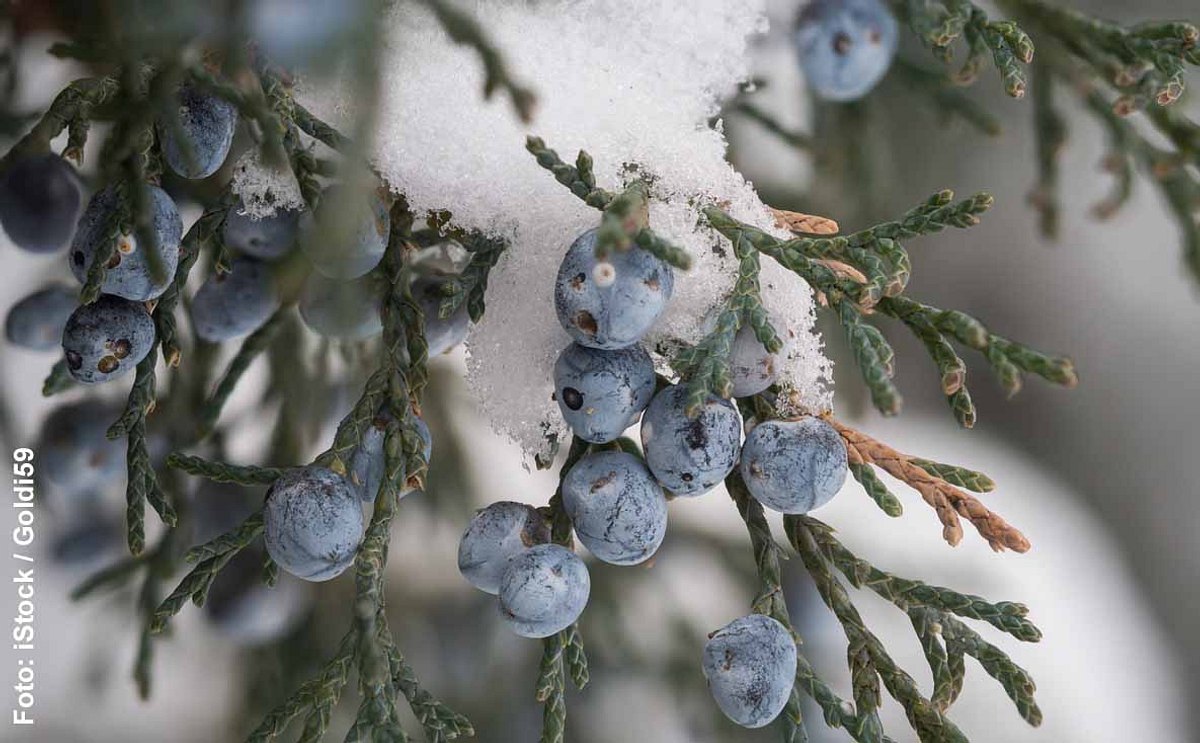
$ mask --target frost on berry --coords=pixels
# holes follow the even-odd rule
[[[766,30],[762,2],[585,0],[532,6],[516,2],[474,3],[472,10],[505,54],[511,70],[538,93],[538,105],[532,127],[525,130],[504,100],[481,101],[482,71],[473,51],[451,44],[431,16],[407,5],[383,19],[389,30],[373,162],[387,181],[416,211],[449,208],[457,225],[507,238],[511,245],[489,277],[486,314],[467,339],[469,378],[492,425],[532,454],[546,452],[548,435],[568,435],[553,394],[553,361],[570,340],[555,316],[553,289],[557,269],[571,241],[598,224],[599,214],[560,185],[520,146],[528,132],[542,137],[569,160],[582,148],[594,157],[598,186],[614,191],[643,174],[651,180],[650,223],[657,233],[690,252],[694,267],[676,273],[672,299],[644,342],[650,350],[663,350],[701,339],[703,322],[732,289],[735,264],[730,245],[705,225],[700,207],[717,203],[736,218],[782,236],[753,187],[727,163],[725,134],[707,123],[749,73],[748,48],[753,36]],[[813,303],[807,284],[764,263],[764,291],[797,337],[792,356],[782,364],[781,380],[804,407],[828,408],[828,366],[813,330]],[[336,124],[353,121],[355,85],[303,79],[296,95],[316,113]]]

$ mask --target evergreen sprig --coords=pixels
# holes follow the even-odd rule
[[[52,367],[43,383],[42,392],[43,397],[51,397],[72,388],[76,384],[65,359],[59,359]]]
[[[948,588],[930,585],[921,581],[904,579],[880,570],[866,561],[856,557],[836,539],[831,528],[814,520],[807,523],[807,528],[828,562],[842,573],[850,584],[857,588],[865,587],[904,610],[912,608],[932,609],[944,613],[951,613],[962,617],[986,622],[1022,641],[1037,642],[1043,635],[1027,618],[1028,610],[1024,605],[1011,602],[990,602],[978,596],[960,593]]]
[[[711,394],[729,399],[733,392],[732,372],[730,365],[733,344],[739,330],[744,326],[752,327],[756,337],[768,352],[777,353],[783,345],[778,333],[771,323],[761,298],[759,254],[744,234],[738,232],[733,245],[735,254],[738,259],[738,273],[731,295],[723,304],[716,320],[715,328],[696,345],[683,349],[674,359],[674,367],[687,382],[689,415],[697,412]]]
[[[236,465],[225,462],[209,460],[180,452],[173,452],[168,457],[166,462],[167,466],[189,474],[199,476],[219,483],[232,483],[250,486],[256,485],[271,484],[284,473],[285,468],[254,466],[256,465]]]
[[[596,186],[593,170],[593,159],[586,151],[580,150],[574,166],[568,164],[539,137],[529,136],[526,141],[526,149],[534,155],[539,165],[553,173],[557,181],[586,203],[603,211],[596,242],[596,258],[605,261],[613,250],[625,251],[635,245],[673,266],[686,271],[691,267],[691,256],[684,250],[654,232],[649,226],[650,185],[647,181],[638,179],[631,181],[621,193],[612,193]]]
[[[530,123],[537,98],[532,91],[515,80],[498,50],[486,36],[479,24],[468,14],[447,0],[422,0],[433,11],[445,32],[455,43],[473,48],[483,64],[485,75],[483,94],[488,99],[496,90],[505,90],[515,111],[524,123]]]
[[[952,61],[954,43],[962,38],[967,48],[967,59],[954,77],[962,85],[976,80],[985,59],[990,56],[1003,81],[1006,93],[1015,98],[1022,98],[1026,90],[1026,77],[1023,66],[1033,61],[1034,49],[1032,39],[1013,21],[991,21],[984,10],[968,0],[893,0],[892,5],[918,38],[926,44],[937,58],[945,62]]]
[[[535,698],[543,707],[543,719],[539,743],[561,743],[565,740],[566,720],[567,716],[565,698],[566,677],[564,655],[566,641],[563,636],[563,631],[546,638],[542,641],[543,649],[535,691]]]
[[[319,674],[303,684],[289,697],[269,713],[247,738],[246,743],[267,743],[283,734],[291,721],[307,710],[325,710],[325,715],[317,714],[314,718],[311,731],[308,717],[305,722],[305,735],[308,740],[318,740],[322,731],[317,731],[323,716],[327,726],[329,713],[338,700],[352,670],[357,637],[354,629],[344,635],[335,653],[326,663]],[[312,737],[312,733],[317,733],[316,738]]]
[[[800,516],[785,516],[784,523],[789,540],[797,551],[814,581],[823,600],[841,623],[849,644],[852,680],[856,690],[855,698],[859,714],[863,714],[862,704],[867,703],[872,710],[877,706],[878,682],[903,707],[911,725],[921,740],[967,741],[965,735],[926,698],[921,693],[912,677],[899,667],[878,638],[867,628],[845,589],[832,572],[812,535],[812,519]]]
[[[965,427],[972,427],[977,416],[966,385],[966,366],[949,343],[947,336],[983,353],[1011,394],[1019,389],[1022,373],[1032,373],[1058,385],[1073,386],[1077,380],[1071,360],[1051,356],[989,332],[977,319],[958,311],[943,311],[912,300],[905,295],[912,264],[900,241],[955,228],[967,228],[978,224],[980,215],[992,206],[992,197],[982,193],[956,203],[951,191],[941,191],[899,218],[845,236],[827,237],[802,236],[783,241],[712,206],[703,211],[711,226],[736,247],[745,243],[802,277],[818,294],[818,299],[837,314],[875,407],[886,415],[898,414],[903,401],[893,381],[895,353],[880,331],[865,320],[868,315],[877,314],[900,320],[922,341],[939,371],[941,387],[957,420]]]
[[[485,235],[477,232],[456,234],[456,238],[470,256],[470,261],[454,282],[449,282],[456,290],[442,302],[438,312],[444,317],[450,317],[464,302],[472,322],[478,322],[485,312],[485,297],[490,273],[508,247],[508,242],[502,239]]]
[[[252,364],[271,344],[290,308],[284,307],[274,313],[268,320],[245,339],[212,394],[202,407],[198,417],[198,438],[203,438],[212,432],[226,403],[242,377]]]
[[[175,311],[182,296],[192,269],[204,248],[211,245],[212,241],[218,239],[227,211],[224,204],[230,198],[228,191],[222,200],[222,208],[207,210],[189,229],[181,241],[177,266],[173,279],[158,299],[153,316],[164,361],[171,367],[178,367],[182,353],[177,336],[177,323]]]
[[[583,648],[582,637],[576,624],[542,640],[543,652],[535,688],[535,700],[543,706],[543,720],[539,743],[562,743],[565,739],[567,712],[565,699],[566,679],[569,670],[572,681],[580,690],[587,684],[589,676],[587,658]],[[548,505],[538,510],[550,526],[552,542],[568,548],[573,548],[572,525],[563,503],[562,487],[565,476],[578,461],[591,450],[591,445],[577,437],[572,437],[566,458],[561,468],[558,485]]]
[[[144,504],[148,501],[167,527],[175,526],[177,517],[173,505],[159,486],[149,451],[145,419],[155,405],[156,384],[155,369],[158,350],[155,342],[144,359],[137,364],[134,381],[123,415],[107,430],[107,438],[112,439],[127,437],[126,529],[128,546],[132,555],[140,554],[145,547]]]
[[[735,470],[725,480],[726,487],[746,526],[749,534],[759,582],[758,591],[752,605],[753,611],[771,617],[794,634],[783,593],[780,563],[783,553],[771,533],[762,505],[750,495],[739,472]],[[798,692],[794,688],[779,718],[780,731],[785,742],[802,740],[808,738],[803,726]],[[859,729],[872,725],[857,718],[849,727]]]

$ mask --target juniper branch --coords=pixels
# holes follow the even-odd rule
[[[65,391],[73,387],[75,383],[71,375],[65,359],[61,359],[53,365],[50,372],[43,383],[42,392],[43,397],[49,397]]]
[[[483,30],[472,17],[446,0],[424,0],[425,4],[433,11],[446,33],[455,43],[473,48],[480,58],[485,71],[484,97],[489,98],[497,90],[503,89],[509,97],[514,109],[522,121],[528,124],[531,120],[536,99],[532,91],[515,81],[499,51],[485,35]]]
[[[158,300],[153,315],[164,361],[171,367],[179,366],[181,351],[177,337],[177,325],[174,312],[182,296],[190,274],[203,248],[216,238],[226,213],[225,209],[207,210],[189,229],[181,241],[179,257],[174,277]]]
[[[841,572],[855,588],[865,587],[904,610],[917,609],[931,609],[985,622],[1021,641],[1036,642],[1041,639],[1041,632],[1027,618],[1028,609],[1024,605],[1010,602],[990,602],[978,596],[960,593],[951,589],[899,577],[880,570],[865,560],[858,558],[836,539],[831,528],[814,520],[806,522],[807,530],[827,561]]]
[[[230,363],[225,373],[212,394],[200,410],[198,426],[198,436],[202,438],[210,433],[216,425],[222,410],[243,375],[258,356],[270,346],[283,320],[290,308],[285,307],[277,311],[260,327],[248,336]]]
[[[290,697],[270,712],[247,738],[247,743],[267,743],[282,734],[293,719],[315,704],[322,704],[332,698],[335,702],[346,682],[352,666],[356,640],[355,631],[351,629],[342,639],[336,652],[325,665],[320,674],[302,684]]]
[[[284,473],[285,468],[255,466],[251,465],[235,465],[223,462],[209,460],[179,452],[173,452],[168,456],[166,464],[172,468],[218,482],[246,485],[256,485],[271,484]]]
[[[792,633],[799,645],[799,639],[793,631],[782,589],[780,562],[783,553],[772,535],[761,504],[751,496],[739,472],[735,470],[725,480],[726,487],[748,529],[759,581],[758,593],[753,603],[753,610],[777,621]],[[785,742],[795,741],[807,737],[803,724],[798,694],[794,688],[779,718],[781,733]],[[862,729],[856,720],[855,728]]]
[[[535,694],[536,700],[543,705],[543,720],[539,743],[563,743],[565,736],[566,721],[564,651],[566,643],[562,631],[543,639],[543,652]]]
[[[526,149],[534,155],[539,165],[552,173],[557,181],[590,206],[603,210],[616,195],[597,187],[591,170],[592,162],[590,155],[581,150],[574,166],[565,163],[555,151],[547,146],[541,138],[530,135],[526,141]]]
[[[714,330],[696,345],[682,350],[675,359],[674,366],[688,384],[688,413],[695,414],[711,394],[726,398],[732,397],[733,384],[730,357],[736,335],[743,325],[752,325],[759,340],[767,351],[776,354],[782,347],[782,342],[769,320],[762,302],[759,279],[760,266],[758,254],[743,233],[736,233],[734,251],[739,260],[737,277],[731,294],[721,307]]]
[[[948,646],[953,644],[957,651],[975,658],[990,676],[998,681],[1012,700],[1022,718],[1032,726],[1039,726],[1042,720],[1042,713],[1033,697],[1037,687],[1027,672],[1015,663],[1000,649],[984,640],[974,631],[958,620],[943,614],[941,618],[942,629]]]
[[[867,629],[845,590],[830,571],[812,535],[810,526],[815,520],[801,516],[784,516],[785,529],[792,544],[798,552],[815,583],[822,598],[841,623],[851,648],[864,655],[863,667],[869,680],[857,682],[869,691],[873,688],[868,684],[875,673],[889,693],[904,709],[911,725],[922,741],[932,740],[967,741],[961,731],[920,693],[914,680],[896,664],[876,636]],[[856,694],[860,714],[863,701],[871,701],[868,694]]]

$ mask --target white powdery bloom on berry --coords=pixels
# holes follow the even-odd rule
[[[233,169],[231,191],[242,199],[245,214],[257,220],[274,215],[278,210],[301,210],[306,206],[298,183],[290,168],[275,169],[262,161],[259,148],[251,148],[239,158]]]
[[[547,434],[564,438],[568,432],[551,394],[554,359],[571,340],[557,322],[553,301],[555,275],[566,249],[579,234],[598,224],[599,215],[554,180],[523,147],[526,134],[537,134],[570,162],[580,148],[593,155],[598,185],[614,191],[644,173],[652,183],[650,222],[656,232],[687,250],[694,260],[691,271],[676,271],[673,298],[645,342],[648,349],[667,349],[702,338],[704,324],[733,287],[736,265],[730,244],[707,226],[700,209],[716,204],[739,219],[781,236],[752,186],[727,163],[725,134],[707,123],[749,73],[749,41],[767,29],[761,0],[733,3],[722,0],[584,0],[532,4],[516,0],[469,4],[503,55],[514,76],[537,92],[535,120],[525,129],[502,94],[481,101],[483,73],[475,52],[451,43],[430,14],[410,4],[396,5],[389,15],[374,163],[393,189],[404,194],[413,210],[450,209],[457,225],[503,236],[512,242],[488,281],[487,314],[468,339],[469,376],[494,427],[518,441],[528,452],[545,452]],[[828,406],[829,365],[814,334],[812,293],[800,279],[767,267],[769,302],[788,318],[795,339],[783,380],[808,407]],[[340,126],[353,119],[356,85],[309,81],[299,96],[313,111]]]

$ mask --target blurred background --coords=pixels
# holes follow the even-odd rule
[[[837,415],[905,452],[983,470],[999,484],[986,502],[1031,537],[1031,553],[995,555],[971,533],[955,550],[940,541],[937,521],[912,492],[892,482],[908,509],[901,520],[886,519],[850,480],[845,493],[819,513],[856,553],[888,571],[986,596],[1026,603],[1046,638],[1036,646],[991,636],[1036,678],[1045,721],[1036,731],[1022,724],[1001,689],[973,665],[952,716],[975,741],[1200,741],[1200,722],[1191,704],[1200,678],[1199,505],[1192,426],[1200,413],[1200,295],[1183,265],[1178,235],[1154,192],[1142,184],[1126,209],[1108,221],[1095,221],[1088,209],[1108,193],[1103,132],[1089,118],[1073,115],[1063,165],[1063,225],[1055,243],[1042,238],[1026,198],[1037,172],[1030,104],[1008,99],[991,69],[966,93],[999,117],[1004,131],[990,139],[957,121],[944,128],[934,107],[890,75],[874,95],[837,115],[851,117],[817,158],[798,152],[736,111],[726,116],[732,159],[774,207],[819,210],[850,231],[897,214],[938,189],[992,192],[997,202],[980,227],[914,241],[912,294],[934,305],[965,310],[1001,334],[1074,357],[1082,383],[1070,392],[1032,382],[1012,401],[990,380],[972,378],[980,419],[972,432],[958,429],[936,384],[936,372],[917,343],[904,333],[892,333],[906,408],[900,419],[883,420],[870,408],[836,326],[827,327],[826,346],[838,366]],[[345,628],[353,579],[302,587],[266,612],[281,619],[267,642],[248,642],[203,610],[187,607],[156,648],[153,697],[140,702],[130,674],[138,640],[135,585],[75,604],[66,594],[117,547],[80,565],[54,556],[52,546],[81,520],[47,490],[38,516],[37,725],[32,737],[5,727],[0,739],[56,741],[236,741],[329,655]],[[428,487],[402,501],[393,537],[388,592],[394,635],[429,689],[473,720],[481,742],[536,740],[541,710],[532,697],[541,645],[515,637],[499,623],[491,600],[459,578],[455,563],[458,536],[473,509],[503,499],[545,504],[557,475],[523,466],[520,451],[490,432],[465,384],[462,348],[434,360],[425,413],[435,440]],[[705,689],[698,658],[706,634],[745,612],[754,595],[753,562],[743,524],[720,490],[672,511],[668,539],[650,568],[621,569],[591,561],[594,594],[581,626],[592,663],[592,685],[568,696],[568,741],[768,741],[776,731],[744,731],[723,720]],[[765,82],[751,100],[791,127],[820,134],[832,115],[810,103],[786,36],[797,2],[772,2],[772,30],[755,48],[756,72]],[[66,399],[43,400],[37,392],[55,357],[4,346],[1,375],[5,448],[37,445],[42,419]],[[849,695],[844,636],[798,564],[785,565],[788,601],[809,658],[842,695]],[[54,37],[39,33],[14,50],[24,59],[17,101],[23,111],[39,111],[78,70],[41,54]],[[249,408],[269,379],[267,368],[257,368],[227,414],[224,447],[231,461],[260,461],[272,433]],[[926,690],[929,675],[906,618],[870,594],[854,592],[867,621]],[[4,244],[0,310],[51,278],[70,280],[62,261],[31,256]],[[1158,0],[1137,3],[1073,0],[1072,6],[1120,21],[1196,16],[1195,2]],[[315,441],[327,440],[356,393],[332,394]],[[804,708],[813,740],[847,740],[843,732],[826,730],[817,708]],[[885,724],[898,741],[911,737],[900,708],[885,699]],[[867,171],[850,171],[838,154],[856,148],[869,155]],[[106,495],[105,517],[121,518],[120,490]],[[15,611],[13,591],[1,590],[0,617]],[[901,56],[929,63],[927,51],[908,44]],[[15,668],[0,649],[0,675]],[[334,730],[354,713],[344,704]]]

